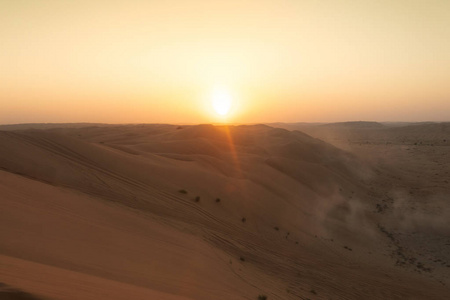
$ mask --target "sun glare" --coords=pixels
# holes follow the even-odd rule
[[[226,116],[230,111],[232,104],[232,99],[230,95],[226,90],[220,89],[215,89],[212,96],[212,105],[216,113],[222,116]]]

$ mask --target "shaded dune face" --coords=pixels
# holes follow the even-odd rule
[[[42,300],[43,298],[36,297],[36,296],[23,291],[11,287],[5,284],[1,283],[0,284],[0,299],[11,300]]]
[[[148,125],[94,126],[88,127],[0,132],[0,190],[3,191],[0,234],[0,263],[8,270],[0,273],[0,281],[55,299],[78,284],[90,287],[69,299],[98,298],[109,288],[107,294],[110,299],[121,299],[131,294],[137,298],[172,299],[253,299],[262,294],[271,299],[292,299],[321,297],[336,299],[386,298],[399,299],[441,299],[447,288],[433,281],[396,266],[386,252],[392,242],[379,228],[380,215],[373,212],[378,194],[372,185],[377,172],[351,154],[301,132],[260,125],[247,126],[177,125]],[[25,270],[47,271],[48,281],[44,284]],[[51,282],[61,284],[59,289],[52,288]],[[75,285],[68,284],[71,277]]]

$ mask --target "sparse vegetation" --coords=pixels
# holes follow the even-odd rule
[[[245,258],[242,256],[240,256],[240,261],[245,262]]]
[[[216,202],[220,202],[222,200],[220,198],[216,198]]]
[[[317,295],[317,293],[313,288],[310,292],[315,295]]]
[[[258,298],[258,300],[266,300],[267,298],[267,296],[265,295],[259,295]]]
[[[244,217],[240,220],[244,223],[246,222],[246,218]]]
[[[277,226],[276,226],[273,228],[277,231],[279,231],[279,227]]]
[[[392,256],[397,258],[395,264],[396,266],[405,267],[409,264],[418,272],[420,273],[421,271],[426,272],[430,272],[434,271],[429,267],[426,267],[424,264],[413,257],[409,257],[405,252],[404,248],[400,246],[399,241],[396,237],[385,228],[379,224],[378,225],[379,230],[389,238],[392,242],[396,249],[392,251]]]
[[[184,189],[180,189],[178,192],[182,194],[187,194],[188,192]]]
[[[384,211],[386,208],[387,210],[387,205],[385,204],[376,204],[376,208],[378,213],[380,213]]]
[[[431,268],[427,267],[426,267],[422,264],[424,263],[418,262],[416,266],[418,267],[416,268],[425,272],[431,272],[432,270]]]
[[[200,196],[198,196],[195,198],[195,202],[199,202],[200,200]]]
[[[388,232],[384,227],[379,224],[378,225],[379,230],[383,233],[391,240],[395,242],[394,235],[393,237],[392,233]]]

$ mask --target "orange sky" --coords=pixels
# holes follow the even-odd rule
[[[450,121],[450,1],[383,0],[377,1],[191,1],[116,1],[22,0],[0,1],[0,124],[38,122],[176,123],[233,122],[247,123],[262,122],[327,122],[353,120],[399,121]],[[221,118],[211,109],[211,94],[217,85],[226,89],[233,100],[233,106],[228,118]]]

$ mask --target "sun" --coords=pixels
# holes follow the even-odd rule
[[[219,89],[217,88],[213,91],[211,100],[212,102],[212,106],[217,114],[224,116],[228,115],[231,109],[232,105],[232,98],[230,94],[224,89]]]

